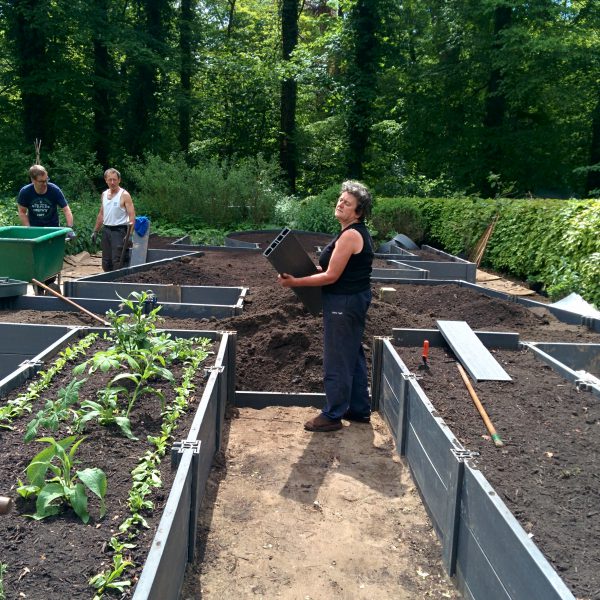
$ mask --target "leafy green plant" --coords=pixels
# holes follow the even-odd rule
[[[98,402],[91,400],[86,400],[81,403],[81,407],[77,414],[76,425],[78,431],[82,431],[86,424],[92,420],[97,419],[100,425],[107,426],[114,424],[118,426],[125,436],[132,440],[137,440],[131,430],[131,423],[129,417],[123,414],[120,406],[118,400],[119,389],[109,387],[102,389],[97,392],[98,398]]]
[[[27,427],[26,432],[24,437],[25,441],[31,441],[38,433],[39,428],[43,427],[52,431],[56,431],[61,421],[66,420],[70,414],[76,417],[76,411],[70,408],[79,402],[79,389],[85,383],[86,379],[78,380],[74,378],[67,386],[59,391],[57,400],[48,400],[43,409],[38,412],[35,418],[30,421]]]
[[[119,312],[109,311],[106,315],[112,326],[111,337],[115,341],[116,349],[128,352],[133,352],[145,348],[149,348],[152,344],[151,335],[155,332],[157,323],[160,318],[158,314],[161,307],[157,306],[148,310],[149,306],[152,306],[152,292],[142,292],[133,292],[126,298],[120,297],[124,308],[128,308],[130,312]]]
[[[25,499],[33,495],[37,496],[35,513],[31,517],[38,520],[60,513],[62,503],[71,506],[84,523],[89,523],[88,500],[86,488],[100,498],[100,518],[106,513],[104,501],[107,488],[106,476],[100,468],[88,468],[72,473],[76,463],[75,455],[84,438],[71,436],[58,441],[51,437],[40,438],[36,441],[49,444],[35,456],[25,471],[29,484],[25,485],[20,481],[17,491]],[[49,471],[53,476],[46,480]]]
[[[131,580],[127,580],[119,579],[126,568],[134,564],[132,561],[124,559],[121,553],[113,555],[113,565],[111,570],[106,570],[90,578],[89,584],[98,591],[93,600],[100,600],[105,591],[112,590],[123,593],[127,587],[131,587]]]
[[[161,402],[161,410],[164,410],[164,395],[161,390],[149,385],[150,381],[160,377],[170,382],[174,382],[174,378],[172,372],[166,368],[165,358],[153,350],[139,350],[135,358],[132,356],[127,356],[127,361],[133,372],[120,373],[111,380],[110,387],[113,387],[115,383],[122,381],[131,381],[134,385],[134,389],[129,393],[126,387],[119,386],[118,390],[128,395],[128,405],[126,411],[126,416],[128,416],[139,397],[144,394],[153,394],[159,397]]]

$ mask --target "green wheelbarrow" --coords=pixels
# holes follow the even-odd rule
[[[62,268],[65,248],[65,236],[73,230],[67,227],[38,227],[9,226],[0,228],[0,276],[13,280],[29,282],[33,279],[44,281],[60,274]]]

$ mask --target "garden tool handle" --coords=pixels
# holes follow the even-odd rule
[[[3,515],[9,513],[13,505],[13,501],[11,497],[0,496],[0,515]]]
[[[423,345],[423,351],[422,358],[424,363],[427,363],[429,351],[429,342],[428,340],[424,340]]]
[[[464,369],[460,363],[456,363],[460,374],[478,411],[488,430],[495,445],[495,446],[500,447],[504,445],[497,432],[480,400],[479,399]]]
[[[127,228],[127,231],[123,240],[123,246],[120,259],[120,268],[124,267],[123,266],[123,262],[125,258],[129,244],[129,241],[133,232],[134,224],[130,223]]]
[[[87,315],[103,324],[104,326],[111,327],[111,324],[78,304],[62,295],[61,293],[56,291],[35,279],[32,278],[31,282],[36,285],[42,288],[46,291],[68,303]]]

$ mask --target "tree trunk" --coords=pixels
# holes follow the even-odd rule
[[[181,88],[178,108],[179,116],[179,144],[182,151],[187,155],[189,148],[191,137],[191,88],[192,66],[193,62],[192,55],[192,34],[193,0],[181,0],[180,17],[180,55],[181,59],[180,72],[180,84]]]
[[[281,82],[280,123],[280,164],[285,174],[288,185],[293,194],[296,190],[297,164],[295,133],[296,124],[297,84],[293,77],[288,77]],[[282,56],[284,61],[289,61],[292,53],[298,42],[298,13],[297,0],[283,0],[282,9]]]
[[[156,127],[160,120],[157,114],[158,110],[159,72],[160,58],[165,52],[163,40],[168,30],[165,15],[168,5],[168,0],[140,0],[140,18],[137,26],[141,47],[134,49],[134,55],[130,57],[131,66],[129,113],[127,123],[125,144],[128,152],[131,156],[138,157],[147,151],[157,151],[157,147],[160,140],[160,133]]]
[[[93,25],[94,78],[92,88],[93,113],[94,117],[94,130],[93,141],[96,157],[99,164],[105,168],[109,167],[112,111],[110,90],[112,86],[112,79],[111,75],[116,76],[111,70],[110,57],[103,33],[108,23],[108,0],[95,0],[94,5],[95,10]]]
[[[55,142],[55,134],[53,125],[54,109],[54,98],[48,88],[47,77],[52,68],[47,62],[46,9],[48,3],[37,0],[16,0],[13,5],[13,33],[16,53],[15,60],[21,99],[23,119],[23,131],[26,143],[33,144],[35,139],[41,139],[46,150],[52,150]]]
[[[377,47],[375,33],[377,29],[377,0],[358,0],[349,15],[350,25],[352,32],[352,52],[348,67],[349,93],[348,134],[348,157],[347,170],[350,177],[358,179],[362,178],[363,169],[372,121],[372,107],[375,96],[377,65]]]
[[[502,145],[500,138],[502,133],[501,129],[504,123],[506,110],[506,98],[502,90],[503,74],[501,68],[493,66],[489,76],[487,87],[483,123],[485,129],[484,138],[484,174],[494,173],[499,175],[503,161]],[[492,53],[492,63],[496,54],[500,53],[504,47],[500,37],[500,33],[512,24],[512,8],[508,6],[497,6],[494,12],[494,39]],[[486,178],[481,184],[483,196],[492,196],[496,192]]]

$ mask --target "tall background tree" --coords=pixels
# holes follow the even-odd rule
[[[297,84],[294,74],[285,73],[281,85],[281,98],[280,163],[285,174],[289,188],[292,192],[296,192],[296,171],[297,163],[295,134],[296,123]],[[297,0],[282,0],[281,23],[282,56],[284,64],[289,62],[298,42],[298,7]]]
[[[68,174],[75,168],[92,171],[108,164],[127,164],[127,160],[184,153],[190,166],[200,161],[232,162],[261,156],[281,167],[290,188],[300,196],[317,193],[347,176],[363,178],[380,194],[443,194],[447,193],[569,195],[587,193],[599,187],[600,77],[600,9],[594,0],[402,0],[304,0],[183,0],[0,0],[0,189],[14,194],[33,158],[32,140],[42,138],[42,157]]]

